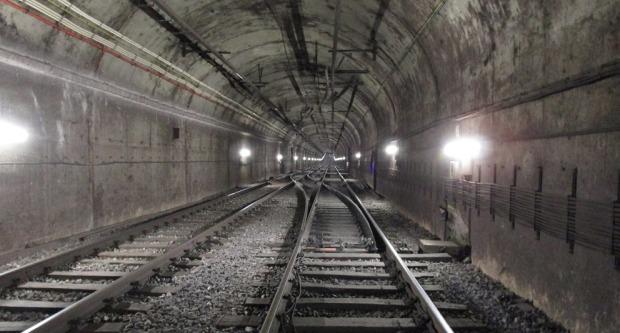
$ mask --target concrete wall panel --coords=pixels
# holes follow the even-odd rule
[[[498,184],[509,185],[513,184],[513,170],[517,167],[517,187],[534,191],[538,188],[539,166],[543,169],[543,193],[567,197],[571,192],[573,169],[578,168],[577,198],[597,201],[609,208],[618,197],[620,170],[620,90],[620,78],[616,75],[587,82],[574,79],[588,77],[602,70],[601,65],[618,63],[618,28],[609,28],[617,25],[620,10],[617,1],[518,1],[504,2],[506,8],[495,8],[493,2],[470,6],[469,11],[480,11],[482,18],[494,17],[489,21],[464,22],[463,30],[483,28],[486,37],[470,38],[466,43],[479,42],[481,46],[474,51],[463,48],[437,50],[442,54],[454,51],[460,62],[457,71],[450,65],[438,66],[445,58],[432,58],[436,68],[434,80],[438,80],[439,94],[438,105],[429,104],[428,99],[411,101],[412,105],[397,114],[407,114],[406,121],[400,122],[394,133],[380,133],[384,139],[362,150],[364,158],[355,172],[369,183],[374,184],[369,161],[373,150],[378,152],[377,191],[397,203],[411,218],[439,236],[453,239],[471,246],[473,263],[542,309],[574,332],[615,332],[620,313],[619,274],[610,251],[593,250],[576,243],[573,255],[565,238],[542,233],[539,241],[533,228],[517,223],[514,230],[507,219],[497,218],[493,221],[488,211],[480,212],[448,201],[451,218],[447,225],[439,213],[439,207],[445,205],[441,183],[449,174],[449,161],[441,152],[444,144],[458,135],[480,137],[484,144],[483,155],[469,166],[460,168],[455,176],[472,175],[475,182],[480,168],[482,182],[491,183],[496,167]],[[401,150],[394,161],[383,152],[384,146],[395,138]],[[455,13],[456,3],[452,3],[445,14]],[[603,238],[604,246],[609,246],[610,240]],[[431,36],[423,40],[430,46]],[[426,81],[429,87],[433,80],[429,77]]]
[[[0,253],[7,253],[28,246],[111,225],[193,202],[233,187],[269,177],[279,173],[274,154],[280,144],[215,128],[157,112],[139,103],[119,99],[113,96],[5,64],[0,64],[0,119],[23,126],[31,135],[27,142],[13,146],[0,147],[0,208],[4,212],[0,222]],[[238,153],[240,146],[248,147],[253,153],[246,163],[241,163]],[[173,139],[173,127],[180,128],[180,138]]]
[[[534,304],[575,332],[611,332],[615,331],[614,318],[620,317],[620,299],[618,295],[618,272],[614,267],[614,258],[610,253],[589,249],[576,243],[574,253],[570,255],[567,240],[542,233],[538,241],[534,229],[517,223],[514,230],[506,219],[498,218],[493,222],[488,211],[482,211],[480,216],[472,209],[450,203],[452,216],[447,230],[438,208],[444,204],[441,189],[428,190],[429,183],[441,184],[441,180],[447,177],[449,161],[441,152],[444,142],[455,135],[457,125],[462,136],[475,136],[484,139],[484,155],[456,175],[472,174],[475,182],[479,165],[483,182],[493,182],[493,167],[497,166],[497,184],[512,185],[514,167],[517,167],[517,186],[522,189],[536,190],[538,186],[538,168],[543,167],[543,192],[566,197],[571,193],[573,169],[578,167],[577,197],[611,205],[617,199],[620,162],[617,112],[609,105],[619,105],[617,96],[618,78],[611,78],[597,83],[560,93],[541,100],[439,126],[398,142],[401,149],[394,162],[379,148],[379,161],[377,191],[393,200],[416,221],[438,235],[471,245],[473,262],[489,275],[497,279],[522,296],[533,300]],[[356,171],[372,184],[367,161]]]

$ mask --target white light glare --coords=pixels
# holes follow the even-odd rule
[[[341,161],[346,159],[344,156],[340,157],[333,156],[334,161]]]
[[[298,160],[298,156],[296,155],[293,157],[296,162]]]
[[[358,159],[362,158],[361,157],[361,153],[359,152],[358,152],[355,154],[355,158]]]
[[[392,143],[392,144],[387,145],[385,148],[385,153],[389,155],[394,156],[398,153],[398,147],[397,145]]]
[[[476,158],[480,156],[481,148],[481,144],[479,140],[471,138],[462,138],[451,141],[444,146],[443,153],[448,157],[456,160],[463,161],[468,161]]]
[[[303,159],[304,161],[308,159],[304,156],[302,159]]]
[[[0,145],[15,144],[26,142],[29,136],[28,132],[24,129],[18,126],[2,121],[0,121]]]
[[[251,155],[251,151],[249,149],[245,148],[241,148],[239,152],[240,157],[245,158],[249,157]]]
[[[279,161],[282,161],[283,157],[283,155],[281,154],[277,154],[276,158],[278,162]]]

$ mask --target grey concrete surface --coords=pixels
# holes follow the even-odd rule
[[[488,215],[473,216],[459,207],[449,207],[454,217],[446,229],[438,210],[442,199],[434,182],[449,176],[449,161],[440,153],[444,144],[457,135],[481,137],[485,145],[482,157],[473,162],[473,168],[480,166],[483,183],[491,180],[493,165],[497,165],[497,183],[511,184],[513,167],[518,167],[518,187],[535,189],[538,167],[544,167],[543,192],[566,195],[570,192],[572,168],[579,168],[578,197],[605,202],[616,200],[620,157],[620,76],[620,2],[616,0],[530,1],[434,0],[406,1],[341,0],[337,16],[337,0],[300,2],[284,0],[254,1],[169,1],[171,8],[205,40],[228,53],[225,58],[250,80],[258,81],[258,64],[264,69],[262,80],[268,84],[260,90],[276,105],[287,105],[287,116],[326,151],[335,150],[340,156],[362,151],[362,160],[352,162],[355,172],[432,232],[471,245],[473,264],[527,298],[574,332],[613,332],[620,313],[619,277],[611,255],[576,247],[574,254],[568,254],[564,241],[543,236],[537,241],[529,230],[507,230],[505,221],[488,222]],[[0,56],[7,50],[21,55],[0,68],[0,113],[4,118],[25,124],[34,135],[26,145],[1,152],[3,224],[3,247],[16,248],[29,238],[56,237],[71,228],[89,229],[186,202],[244,181],[307,165],[300,159],[313,149],[267,109],[234,89],[223,76],[195,54],[185,54],[177,39],[128,1],[106,0],[78,0],[71,3],[253,111],[286,134],[183,90],[97,48],[57,31],[3,1],[0,5]],[[367,49],[377,44],[376,58],[369,52],[354,52],[342,58],[341,68],[369,71],[356,77],[360,81],[355,98],[343,88],[333,110],[344,111],[351,105],[351,113],[333,111],[329,102],[319,110],[316,101],[327,95],[315,86],[327,73],[315,73],[307,67],[316,60],[323,70],[331,68],[336,16],[339,20],[338,49]],[[255,152],[251,163],[239,163],[235,150],[245,143]],[[383,153],[384,145],[395,139],[401,150],[394,160]],[[181,127],[181,140],[169,141],[171,126]],[[270,157],[277,151],[286,152],[282,168]],[[18,66],[27,58],[37,59],[37,75],[31,72],[34,65]],[[216,122],[232,131],[203,127],[205,122]],[[337,80],[347,83],[353,75],[336,75]],[[343,127],[341,145],[333,147]]]
[[[3,212],[0,223],[0,254],[110,225],[183,205],[236,186],[267,178],[281,173],[276,158],[281,144],[209,127],[176,117],[160,114],[139,103],[131,102],[77,85],[0,63],[0,115],[2,119],[26,128],[30,136],[26,143],[2,147],[0,166],[0,207]],[[252,156],[246,161],[241,162],[238,152],[242,146],[252,150]],[[173,127],[180,128],[180,139],[173,139]]]
[[[614,256],[577,245],[570,255],[566,241],[544,234],[537,240],[534,230],[518,225],[512,230],[508,221],[497,218],[494,222],[484,210],[480,216],[458,207],[449,207],[454,214],[446,230],[438,207],[444,203],[434,182],[449,176],[449,161],[442,153],[443,144],[456,137],[457,128],[461,136],[473,136],[483,140],[483,155],[473,163],[475,181],[477,167],[481,167],[482,182],[493,182],[493,166],[497,164],[497,183],[511,185],[514,166],[519,168],[517,186],[535,191],[538,180],[538,167],[543,167],[543,192],[569,196],[571,189],[572,170],[578,167],[577,197],[610,204],[617,199],[620,165],[620,80],[618,73],[620,3],[616,1],[536,2],[505,2],[507,11],[490,11],[487,21],[464,21],[465,30],[482,22],[487,32],[479,41],[487,45],[477,49],[478,54],[465,56],[461,65],[436,66],[438,96],[434,101],[413,100],[411,109],[416,111],[398,113],[400,125],[391,136],[362,150],[363,157],[357,172],[373,185],[373,176],[370,168],[372,152],[376,149],[379,159],[375,190],[395,202],[414,219],[438,236],[456,240],[471,246],[473,263],[520,295],[531,300],[548,314],[574,332],[615,332],[620,314],[620,271],[614,269]],[[383,147],[395,137],[401,150],[394,161],[383,152]],[[617,69],[595,80],[588,80],[612,67]],[[461,170],[456,177],[473,172]]]
[[[480,216],[459,206],[450,208],[452,217],[447,231],[438,208],[444,203],[437,185],[433,187],[434,181],[448,176],[449,161],[442,155],[440,143],[453,136],[455,123],[433,128],[418,135],[399,142],[401,150],[394,163],[380,151],[380,160],[377,178],[377,191],[394,201],[416,221],[437,235],[471,245],[473,262],[485,272],[522,296],[532,300],[534,304],[575,332],[614,332],[620,313],[620,271],[614,268],[614,257],[609,253],[591,250],[576,244],[574,254],[570,254],[565,240],[542,234],[538,241],[534,230],[518,225],[512,230],[507,220],[499,218],[492,222],[488,211],[483,211]],[[497,180],[498,184],[511,185],[514,166],[519,167],[517,187],[536,190],[538,180],[538,167],[543,167],[543,192],[567,196],[571,193],[572,169],[578,167],[577,197],[610,204],[617,199],[620,164],[620,134],[607,128],[617,128],[620,123],[618,108],[620,80],[616,77],[590,85],[487,115],[470,118],[458,123],[463,136],[478,136],[484,138],[484,155],[473,162],[474,171],[481,167],[482,182],[492,182],[493,166],[497,164]],[[358,170],[371,185],[372,177],[366,166]],[[591,111],[596,113],[586,122],[573,120]]]

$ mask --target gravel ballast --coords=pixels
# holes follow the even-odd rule
[[[445,290],[438,300],[464,304],[471,310],[476,318],[484,322],[493,332],[568,332],[535,307],[527,300],[520,297],[509,290],[500,283],[487,276],[471,263],[452,262],[450,263],[429,263],[429,270],[438,273],[432,282],[441,284]],[[382,199],[369,192],[362,193],[358,194],[377,222],[393,243],[401,243],[416,253],[418,249],[419,239],[438,239],[417,224],[403,216],[388,200]],[[398,242],[394,241],[397,234]]]
[[[31,249],[28,248],[23,250],[24,254],[17,253],[11,254],[15,258],[0,264],[0,273],[15,269],[62,253],[89,244],[94,243],[101,239],[109,236],[115,232],[122,232],[123,227],[118,227],[103,231],[98,231],[79,236],[74,236],[63,240],[51,241],[47,243],[35,246]],[[217,205],[217,209],[208,212],[210,215],[205,218],[214,219],[224,215],[231,210],[238,208],[244,204],[254,200],[273,190],[273,187],[267,186],[243,194],[238,197],[228,200],[225,196],[218,197],[211,200],[212,204]],[[147,237],[153,237],[152,234]]]
[[[138,330],[153,332],[230,332],[236,329],[219,329],[213,326],[220,317],[227,315],[263,315],[267,308],[252,309],[242,305],[247,297],[269,297],[276,289],[253,286],[271,279],[277,282],[281,274],[281,268],[264,265],[272,259],[264,258],[257,258],[256,254],[263,252],[272,252],[271,244],[284,242],[288,238],[292,237],[293,222],[297,212],[297,198],[293,189],[278,195],[241,219],[238,225],[219,238],[220,244],[216,245],[208,252],[202,254],[203,266],[196,267],[188,273],[174,279],[174,283],[182,287],[175,294],[158,297],[151,297],[147,303],[152,306],[150,312],[123,316],[127,323],[124,331],[131,332]],[[95,322],[104,319],[101,315],[96,317]],[[238,331],[246,331],[245,327]]]

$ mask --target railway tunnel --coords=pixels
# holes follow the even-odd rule
[[[221,331],[302,332],[618,332],[620,313],[620,0],[527,1],[515,0],[0,0],[0,332],[217,332]]]

